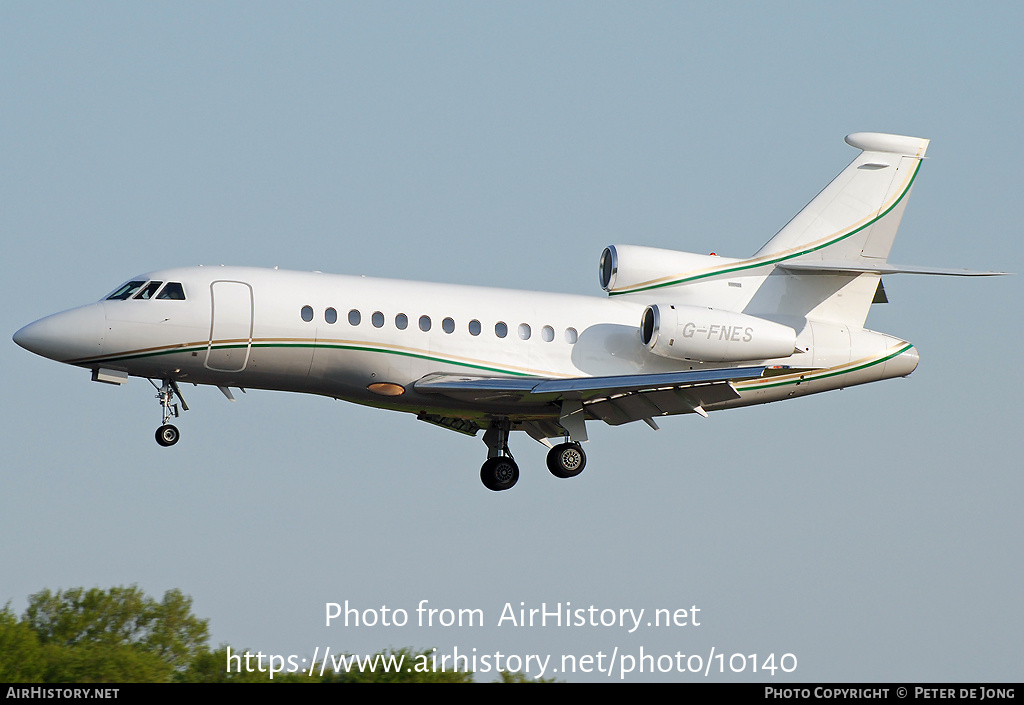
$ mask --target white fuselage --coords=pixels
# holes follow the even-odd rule
[[[15,333],[17,344],[46,357],[93,370],[93,380],[121,385],[132,375],[154,380],[164,417],[155,438],[162,447],[176,444],[180,433],[168,420],[178,415],[179,383],[215,384],[231,399],[230,387],[273,389],[324,395],[367,405],[413,413],[423,421],[469,435],[482,432],[489,457],[481,468],[481,482],[492,491],[510,489],[520,476],[508,444],[509,432],[520,430],[550,447],[546,466],[558,478],[576,477],[585,467],[586,421],[618,425],[641,421],[656,429],[658,417],[771,402],[911,374],[919,357],[909,342],[863,328],[872,305],[886,301],[881,275],[905,273],[986,277],[999,274],[890,264],[888,256],[929,143],[925,138],[876,133],[854,133],[845,138],[860,154],[750,258],[738,259],[625,244],[605,247],[597,268],[604,298],[238,267],[198,267],[157,271],[129,280],[102,301],[38,320]]]
[[[133,376],[233,387],[272,389],[319,394],[375,406],[419,413],[455,413],[461,416],[557,417],[557,409],[503,407],[501,401],[463,401],[415,392],[414,382],[431,373],[558,378],[656,373],[693,369],[727,368],[731,365],[673,360],[653,354],[640,342],[639,321],[652,296],[603,298],[240,267],[195,267],[152,272],[135,278],[141,281],[181,282],[185,300],[105,300],[43,319],[21,330],[16,337],[20,344],[53,359],[88,368],[121,371]],[[863,329],[805,320],[797,329],[797,354],[756,364],[786,366],[771,377],[734,384],[741,398],[710,407],[719,408],[764,402],[909,374],[917,364],[917,352],[902,340]]]

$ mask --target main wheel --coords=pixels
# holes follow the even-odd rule
[[[166,424],[158,428],[155,435],[158,444],[165,447],[171,446],[178,442],[180,435],[178,429],[173,425]]]
[[[513,458],[503,456],[488,459],[481,468],[481,480],[488,489],[495,491],[501,491],[509,489],[515,485],[519,477],[519,469]]]
[[[586,456],[579,443],[569,442],[554,446],[547,454],[547,467],[554,476],[561,478],[568,478],[577,476],[584,470],[586,463]]]

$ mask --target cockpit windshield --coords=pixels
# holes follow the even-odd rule
[[[185,300],[185,296],[182,284],[175,282],[169,282],[157,296],[158,299],[181,300]]]
[[[133,298],[145,300],[152,298],[159,289],[162,284],[162,281],[151,281],[137,294]]]
[[[124,284],[107,297],[107,300],[125,300],[132,298],[139,300],[147,300],[155,298],[162,300],[185,300],[185,294],[182,284],[177,282],[170,282],[164,285],[162,281],[153,280],[148,282],[144,281],[130,281]]]
[[[107,300],[124,300],[129,298],[141,288],[146,282],[144,281],[130,281],[123,285],[108,297]]]

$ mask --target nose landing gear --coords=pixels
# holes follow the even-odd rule
[[[155,435],[157,443],[165,448],[177,443],[180,438],[180,434],[176,426],[169,424],[168,421],[179,416],[178,404],[173,403],[175,395],[178,398],[182,411],[187,411],[188,407],[174,379],[165,379],[159,388],[152,380],[148,380],[157,390],[156,398],[160,401],[162,409],[162,424],[157,430]]]
[[[166,447],[174,445],[180,439],[180,434],[175,425],[165,424],[158,428],[155,435],[157,443],[162,446]]]

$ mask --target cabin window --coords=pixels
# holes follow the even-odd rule
[[[361,315],[359,311],[353,308],[348,314],[348,319],[349,323],[353,326],[358,326],[361,321]]]
[[[152,299],[162,284],[162,281],[151,281],[140,291],[133,297],[136,299],[145,300]]]
[[[332,308],[327,308],[325,312],[325,319],[328,324],[335,324],[338,318],[336,309]]]
[[[407,328],[408,324],[408,317],[403,313],[398,313],[395,318],[395,324],[397,329],[403,330]]]
[[[479,321],[474,319],[469,322],[468,327],[469,331],[471,335],[476,336],[480,335],[481,331],[481,325]]]
[[[442,328],[444,332],[450,334],[454,332],[455,328],[455,323],[453,319],[447,316],[442,322]]]
[[[431,321],[430,316],[424,315],[419,318],[419,327],[421,331],[426,332],[431,329]]]
[[[382,328],[384,324],[385,320],[384,313],[377,311],[372,314],[371,321],[373,326],[377,328]]]
[[[499,338],[506,338],[508,331],[507,324],[499,321],[499,322],[495,324],[495,335]]]
[[[518,333],[519,337],[523,340],[528,340],[531,336],[531,328],[528,323],[521,323],[518,328]]]
[[[175,282],[169,282],[157,296],[157,300],[185,300],[185,294],[181,283]]]
[[[307,322],[312,322],[314,314],[313,310],[311,306],[306,305],[302,307],[300,314],[302,319]]]
[[[554,329],[550,326],[546,325],[541,329],[542,339],[546,342],[552,342],[554,339]]]
[[[124,284],[115,291],[114,293],[107,297],[107,300],[123,300],[127,299],[138,291],[146,282],[144,281],[131,281]]]
[[[576,329],[570,327],[565,330],[564,336],[566,343],[573,344],[577,342],[578,336]]]

